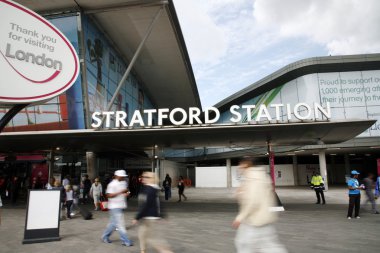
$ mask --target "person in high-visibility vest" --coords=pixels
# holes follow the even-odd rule
[[[324,182],[322,176],[317,172],[313,172],[313,175],[311,181],[311,187],[315,190],[317,198],[317,200],[316,204],[321,204],[326,204],[326,203],[323,190],[324,190]],[[322,199],[322,203],[321,202],[321,197]]]

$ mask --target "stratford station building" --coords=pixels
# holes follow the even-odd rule
[[[60,180],[66,175],[79,180],[86,173],[92,179],[97,176],[103,179],[112,175],[114,170],[124,169],[133,177],[144,171],[156,171],[161,177],[169,173],[174,180],[181,175],[188,179],[187,184],[197,187],[237,187],[239,175],[237,168],[239,158],[246,155],[255,157],[257,166],[267,166],[277,185],[307,185],[312,173],[318,169],[329,185],[343,184],[351,169],[376,172],[380,146],[380,54],[318,57],[302,60],[288,65],[220,102],[211,108],[202,108],[191,64],[173,2],[156,0],[98,0],[62,0],[58,1],[20,0],[16,2],[38,13],[47,19],[65,35],[74,47],[79,57],[80,73],[73,86],[63,93],[43,103],[29,104],[13,117],[0,134],[0,176],[4,179],[16,176],[21,179],[24,187],[29,187],[35,178],[46,184],[50,176]],[[44,65],[59,68],[59,62],[48,61],[49,51],[54,50],[52,41],[43,41],[32,33],[34,27],[21,27],[15,22],[11,27],[13,33],[29,38],[28,43],[40,48],[46,56]],[[9,62],[24,59],[23,50],[8,46],[0,49],[4,58]],[[0,107],[0,119],[13,109],[8,103]]]

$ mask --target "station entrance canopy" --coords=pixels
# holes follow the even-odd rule
[[[95,129],[81,130],[47,131],[4,133],[0,133],[0,152],[27,152],[39,150],[50,150],[56,147],[71,151],[120,152],[131,150],[139,150],[150,149],[156,145],[165,148],[188,148],[213,146],[228,147],[235,145],[256,146],[266,146],[268,141],[273,145],[302,145],[323,143],[328,144],[340,143],[351,139],[360,134],[374,124],[375,120],[346,120],[344,121],[321,121],[271,124],[242,124],[175,126],[167,126],[131,129],[93,130]]]

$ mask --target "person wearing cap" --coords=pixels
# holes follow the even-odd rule
[[[360,201],[361,193],[360,191],[362,188],[359,184],[358,178],[359,172],[355,170],[351,170],[351,177],[348,181],[347,183],[349,191],[348,193],[349,195],[349,204],[348,209],[347,218],[350,219],[352,218],[353,210],[355,210],[355,218],[359,219],[360,218],[359,214],[360,208]]]
[[[129,193],[127,188],[127,184],[125,180],[127,176],[125,170],[116,170],[114,174],[114,179],[107,185],[106,195],[108,199],[108,206],[110,217],[109,223],[101,238],[103,242],[108,243],[112,242],[109,238],[114,230],[117,228],[123,245],[126,246],[131,246],[133,245],[132,241],[128,238],[126,230],[124,218],[123,211],[127,206],[126,202],[126,198]]]

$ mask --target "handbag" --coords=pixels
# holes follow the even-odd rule
[[[103,197],[101,197],[100,200],[100,207],[101,211],[108,211],[108,201]]]

